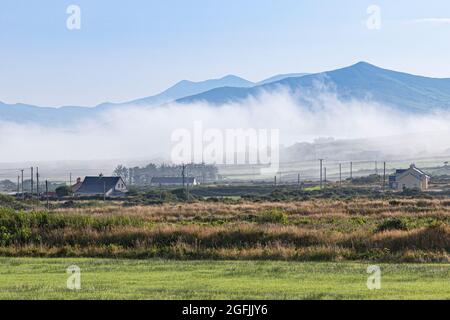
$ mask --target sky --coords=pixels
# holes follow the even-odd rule
[[[131,0],[125,1],[103,0],[45,0],[37,1],[15,0],[2,0],[0,4],[0,101],[7,103],[22,103],[54,107],[66,105],[92,106],[105,102],[123,102],[156,94],[183,79],[198,81],[234,74],[255,82],[279,73],[326,71],[364,61],[386,68],[435,77],[450,77],[450,2],[445,0],[412,1],[400,0],[325,0],[321,1],[313,0]],[[69,30],[66,23],[70,15],[66,11],[70,5],[76,5],[81,9],[80,30]],[[367,21],[372,15],[366,9],[375,4],[380,10],[380,29],[368,28]]]

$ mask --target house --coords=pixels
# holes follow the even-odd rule
[[[151,185],[154,186],[178,186],[189,185],[194,186],[199,184],[196,178],[194,177],[185,177],[183,180],[183,177],[153,177],[151,180]]]
[[[397,190],[401,191],[407,189],[417,189],[423,191],[428,189],[429,185],[430,176],[429,176],[421,170],[417,168],[413,163],[408,169],[396,170],[395,174],[389,177],[389,184],[391,188]]]
[[[81,178],[79,177],[78,176],[76,184],[72,185],[71,188],[72,192],[75,193],[78,191],[82,184]]]
[[[76,196],[100,196],[112,197],[123,196],[127,192],[127,188],[125,183],[121,177],[90,176],[84,178],[84,180],[79,187],[77,191],[74,192]]]

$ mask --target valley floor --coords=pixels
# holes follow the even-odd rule
[[[128,260],[73,258],[0,258],[0,299],[278,299],[450,299],[450,264],[378,264],[381,269],[381,290],[367,290],[367,268],[371,263],[337,262],[309,263],[273,261],[202,261]],[[81,290],[67,290],[67,280],[70,275],[65,270],[73,264],[80,268]]]

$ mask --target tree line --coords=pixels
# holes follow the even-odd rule
[[[136,167],[128,168],[123,165],[118,165],[114,171],[113,174],[121,177],[129,184],[141,186],[149,185],[153,177],[181,177],[183,173],[183,165],[173,165],[163,164],[159,165],[151,163],[144,167]],[[217,181],[218,177],[218,169],[216,166],[207,164],[187,164],[185,166],[184,173],[186,177],[195,177],[200,183]]]

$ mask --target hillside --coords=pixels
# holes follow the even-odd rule
[[[364,62],[360,62],[352,66],[332,71],[290,78],[250,88],[217,88],[201,94],[176,100],[180,103],[191,103],[201,101],[213,104],[221,104],[240,101],[251,96],[256,96],[262,92],[274,92],[282,88],[286,88],[289,92],[299,94],[299,99],[302,100],[302,94],[315,95],[325,92],[335,92],[339,98],[345,101],[354,99],[377,102],[410,112],[424,112],[436,109],[450,109],[450,79],[436,79],[383,69]]]

